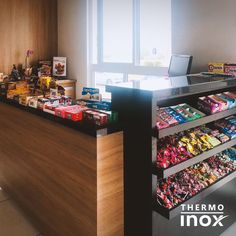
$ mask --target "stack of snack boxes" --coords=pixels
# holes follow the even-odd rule
[[[62,118],[71,120],[75,122],[84,120],[83,121],[91,124],[101,126],[118,120],[118,116],[116,112],[111,111],[111,101],[103,101],[98,89],[84,87],[81,100],[73,101],[70,97],[51,93],[46,96],[42,93],[40,94],[32,93],[29,88],[29,83],[21,81],[19,82],[0,83],[0,96],[9,99],[14,100],[21,105],[24,106],[40,110]],[[49,77],[41,78],[41,85],[48,86],[50,82]]]
[[[216,62],[212,62],[208,64],[208,72],[215,73],[223,73],[231,75],[236,76],[236,64],[234,63],[225,63],[219,62],[221,63]]]

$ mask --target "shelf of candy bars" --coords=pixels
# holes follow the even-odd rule
[[[70,97],[64,95],[56,86],[49,86],[49,82],[47,77],[40,77],[37,88],[33,82],[33,84],[28,81],[12,82],[0,83],[0,93],[1,97],[26,107],[34,108],[53,115],[76,122],[84,122],[98,126],[103,126],[112,123],[117,122],[118,117],[116,112],[111,111],[111,101],[103,101],[100,94],[98,89],[90,88],[83,88],[82,99],[73,101]]]
[[[202,191],[211,186],[219,180],[225,177],[236,170],[236,148],[230,148],[204,161],[190,167],[169,177],[165,179],[160,180],[157,185],[157,196],[156,200],[159,207],[162,207],[170,210],[189,199],[193,197]]]
[[[207,151],[211,150],[220,145],[222,150],[219,151],[222,151],[229,146],[222,145],[232,140],[233,145],[236,145],[236,140],[233,140],[236,136],[236,116],[231,116],[221,120],[216,121],[210,125],[206,125],[202,126],[173,135],[161,139],[157,139],[157,171],[163,175],[163,171],[168,168],[172,167],[183,162],[187,162],[189,159],[194,158],[195,163],[196,163],[209,157],[212,153]],[[217,148],[215,153],[219,152]],[[192,160],[190,165],[194,164]],[[208,155],[200,155],[206,153]],[[183,169],[184,167],[187,165],[183,165]]]
[[[192,107],[187,104],[182,104],[175,106],[160,108],[157,111],[157,121],[156,126],[158,130],[166,129],[167,128],[182,124],[193,121],[203,118],[206,114],[211,115],[231,109],[236,108],[236,92],[224,92],[224,93],[202,97],[199,97],[197,104],[197,109]]]
[[[190,106],[187,104],[179,104],[181,105],[168,107],[158,109],[157,112],[157,128],[160,130],[165,128],[192,121],[198,119],[199,119],[205,116],[203,113]]]

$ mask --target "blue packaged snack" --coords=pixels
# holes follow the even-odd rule
[[[91,95],[95,94],[99,94],[99,89],[95,88],[84,87],[82,91],[82,95],[91,94]]]
[[[236,138],[236,131],[232,130],[227,130],[229,131],[223,132],[232,139]]]
[[[231,116],[227,118],[226,117],[227,122],[232,125],[236,125],[236,117],[235,116]]]
[[[89,108],[101,110],[111,111],[111,102],[103,101],[102,102],[98,102],[88,103],[87,106]]]
[[[235,148],[231,148],[226,150],[222,153],[224,154],[228,156],[230,156],[228,157],[232,160],[236,160],[236,149]]]
[[[188,121],[181,115],[171,108],[167,108],[165,109],[168,114],[176,119],[180,124],[185,123]]]

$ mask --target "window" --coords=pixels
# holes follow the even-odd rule
[[[113,84],[130,80],[134,76],[141,79],[150,76],[165,75],[167,72],[171,54],[171,0],[88,0],[88,12],[89,26],[88,30],[89,42],[89,62],[90,86],[99,87],[106,97],[108,95],[105,91],[105,84],[109,82]]]
[[[171,10],[170,12],[171,6],[171,2],[167,0],[140,0],[140,51],[141,49],[140,56],[140,64],[143,66],[168,66],[171,54]]]
[[[103,62],[122,63],[132,63],[132,53],[133,49],[132,33],[133,29],[132,28],[133,24],[132,11],[132,4],[133,0],[103,0],[103,22],[102,20],[103,26]]]

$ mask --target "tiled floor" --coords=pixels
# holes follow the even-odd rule
[[[0,236],[39,236],[41,235],[39,231],[35,229],[24,216],[20,210],[11,200],[5,192],[1,189],[0,190]]]

